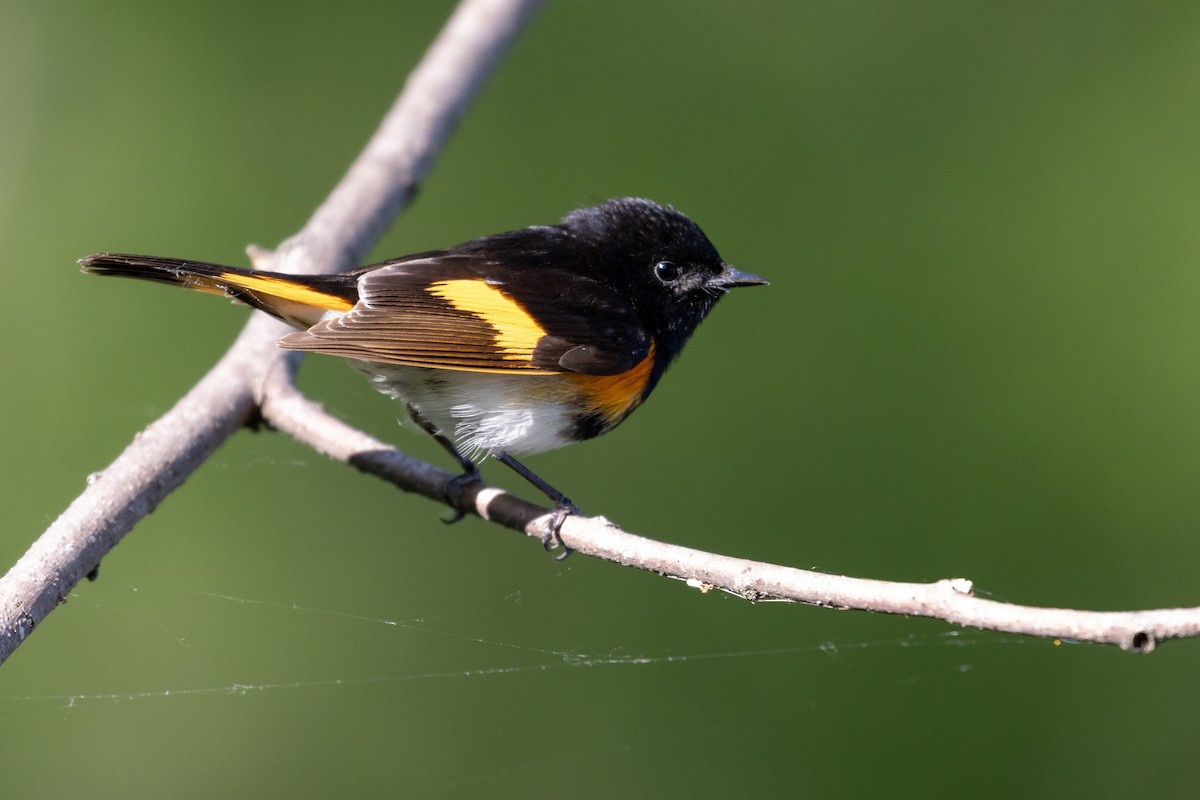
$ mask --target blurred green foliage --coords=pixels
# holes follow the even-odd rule
[[[1193,605],[1200,548],[1200,365],[1200,159],[1200,7],[1190,4],[946,2],[581,3],[548,5],[488,85],[413,206],[375,251],[380,257],[450,244],[483,233],[554,220],[575,206],[629,193],[673,203],[699,221],[728,260],[773,282],[722,302],[648,406],[610,437],[530,461],[585,508],[647,535],[721,552],[870,577],[924,581],[964,575],[997,599],[1099,609]],[[1198,643],[1171,643],[1149,657],[955,630],[939,623],[742,602],[582,558],[556,563],[531,543],[474,520],[446,529],[436,508],[265,432],[240,434],[139,528],[0,671],[0,763],[7,796],[568,797],[737,795],[1110,797],[1194,792]],[[300,227],[358,150],[449,11],[449,4],[8,2],[0,26],[0,309],[4,313],[0,552],[7,567],[129,439],[189,387],[231,342],[246,312],[197,295],[78,275],[73,260],[92,251],[124,250],[245,264],[245,244],[273,245]],[[341,416],[426,458],[445,461],[436,446],[394,424],[401,412],[335,360],[308,359],[301,383]],[[489,477],[523,492],[502,469]]]

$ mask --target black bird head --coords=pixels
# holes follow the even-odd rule
[[[669,357],[674,357],[718,300],[732,287],[767,284],[763,278],[740,271],[724,263],[716,249],[697,224],[676,209],[639,198],[619,198],[591,207],[576,210],[563,219],[561,227],[573,238],[593,252],[609,278],[632,298],[644,323]]]

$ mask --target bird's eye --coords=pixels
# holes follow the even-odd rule
[[[662,283],[667,284],[673,283],[679,276],[679,270],[677,266],[668,261],[659,261],[654,266],[654,271],[655,275]]]

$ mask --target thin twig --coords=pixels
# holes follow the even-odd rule
[[[859,610],[934,618],[969,627],[1055,639],[1116,645],[1129,652],[1148,653],[1161,641],[1200,635],[1200,608],[1105,612],[1026,606],[974,597],[971,581],[960,577],[928,583],[907,583],[840,576],[720,555],[657,541],[628,533],[601,517],[568,517],[559,533],[564,543],[576,552],[679,579],[702,591],[722,590],[752,601],[783,600],[844,610]],[[328,456],[363,469],[408,490],[441,500],[449,474],[417,462],[418,469],[412,468],[411,459],[387,445],[350,428],[294,391],[277,394],[272,402],[284,403],[271,416],[282,421],[288,434]],[[465,499],[464,509],[497,523],[541,539],[551,510],[533,505],[498,490],[486,488]]]

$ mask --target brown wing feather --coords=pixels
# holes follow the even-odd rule
[[[516,293],[522,282],[506,280],[500,265],[462,256],[431,254],[423,258],[393,262],[362,272],[359,277],[359,301],[351,310],[281,339],[280,346],[374,362],[432,368],[528,374],[549,374],[568,371],[589,374],[617,374],[639,363],[649,351],[649,335],[634,336],[635,346],[628,345],[630,324],[615,325],[587,316],[597,302],[556,302],[540,288]],[[596,330],[621,331],[626,335],[620,342],[598,335]],[[593,291],[599,295],[608,291],[597,284]],[[536,287],[547,286],[544,274]],[[622,310],[622,321],[633,312]],[[527,309],[538,308],[536,317]],[[616,303],[605,296],[610,307]]]

